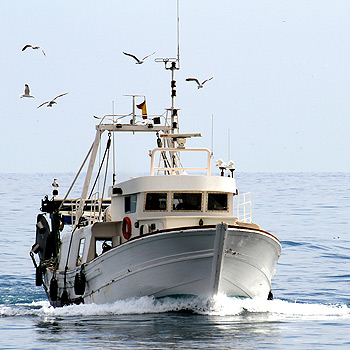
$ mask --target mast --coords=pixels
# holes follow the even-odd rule
[[[180,69],[180,21],[179,4],[179,0],[177,0],[177,53],[178,69]]]
[[[156,58],[154,62],[163,62],[165,65],[165,69],[171,71],[171,108],[169,109],[171,114],[171,132],[174,133],[176,129],[179,133],[178,116],[178,110],[175,106],[176,88],[175,71],[180,69],[180,27],[179,0],[177,0],[177,58]]]
[[[102,134],[106,129],[114,133],[117,126],[118,131],[164,131],[168,130],[172,134],[179,133],[178,112],[178,108],[175,107],[176,89],[175,71],[180,69],[180,29],[179,0],[177,0],[177,58],[156,58],[155,62],[163,62],[165,65],[165,69],[171,71],[171,106],[168,110],[171,114],[171,123],[170,127],[158,127],[152,125],[151,129],[144,126],[139,126],[135,124],[136,114],[136,98],[144,95],[123,95],[132,97],[132,119],[129,125],[122,124],[118,124],[113,120],[113,124],[102,124],[104,117],[101,121],[97,128],[95,139],[92,148],[90,159],[86,176],[82,192],[80,205],[77,212],[76,223],[79,223],[79,219],[82,215],[84,206],[88,191],[97,154]],[[174,138],[168,138],[168,147],[173,148],[175,144]],[[170,152],[173,165],[174,167],[176,162],[175,157],[175,152]]]

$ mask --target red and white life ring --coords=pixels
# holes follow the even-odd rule
[[[122,229],[123,237],[127,240],[129,240],[131,238],[132,226],[131,221],[129,217],[124,217],[122,224]]]

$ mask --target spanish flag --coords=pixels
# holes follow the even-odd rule
[[[146,98],[142,103],[137,105],[137,108],[142,110],[142,115],[143,119],[147,119],[147,113],[146,102]]]

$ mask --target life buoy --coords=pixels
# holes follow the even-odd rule
[[[122,225],[122,232],[125,239],[128,240],[131,238],[132,227],[130,218],[129,217],[125,217],[123,220]]]

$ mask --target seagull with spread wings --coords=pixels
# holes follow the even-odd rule
[[[154,54],[156,53],[154,52],[144,57],[140,60],[139,58],[132,54],[125,52],[122,53],[133,58],[136,60],[136,64],[143,64],[145,59],[153,55]]]
[[[201,83],[200,82],[197,78],[187,78],[186,81],[194,81],[196,82],[198,86],[197,87],[198,89],[203,88],[204,84],[208,81],[214,78],[212,77],[210,78],[209,78],[205,80]]]
[[[30,94],[30,89],[28,84],[25,84],[24,94],[22,94],[21,93],[20,98],[26,97],[30,98],[34,98],[35,97]]]
[[[37,108],[39,108],[44,105],[47,104],[47,107],[52,107],[54,103],[55,105],[57,102],[55,100],[60,97],[65,95],[69,93],[64,93],[62,94],[61,94],[52,99],[53,100],[46,101],[39,105]]]
[[[45,50],[42,50],[40,46],[33,46],[28,44],[26,45],[22,48],[22,51],[24,51],[28,48],[31,48],[35,50],[40,49],[44,55],[45,57],[46,55],[44,51]]]

